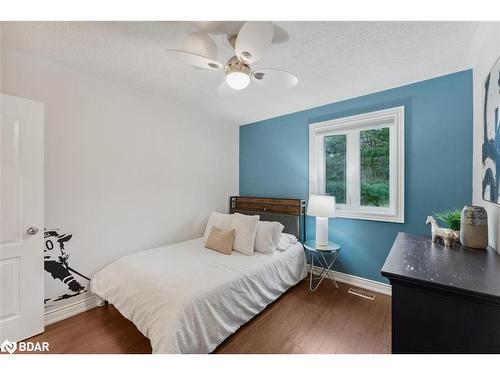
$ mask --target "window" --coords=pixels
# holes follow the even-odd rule
[[[404,106],[323,122],[310,124],[310,169],[309,186],[310,194],[325,194],[335,196],[337,207],[337,216],[341,217],[394,222],[404,222]]]

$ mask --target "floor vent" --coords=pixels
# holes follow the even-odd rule
[[[376,295],[365,290],[352,288],[349,288],[348,293],[362,297],[370,300],[374,300]]]

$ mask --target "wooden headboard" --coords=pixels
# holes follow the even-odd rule
[[[280,198],[253,197],[239,196],[230,196],[230,213],[239,213],[249,215],[260,215],[260,219],[264,221],[278,221],[285,227],[283,232],[293,234],[303,243],[305,232],[305,201],[300,199]]]

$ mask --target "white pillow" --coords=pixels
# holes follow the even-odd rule
[[[255,251],[257,252],[269,254],[275,251],[278,245],[280,238],[281,233],[284,227],[281,223],[278,222],[260,221],[257,228],[257,232],[255,240]]]
[[[236,212],[233,216],[230,229],[235,229],[235,239],[233,245],[233,250],[241,253],[245,255],[253,255],[255,243],[255,239],[257,231],[257,227],[259,223],[260,216],[256,215],[243,215]]]
[[[284,251],[288,249],[292,244],[296,244],[298,242],[297,238],[293,235],[292,234],[282,233],[280,236],[279,242],[277,248],[279,250]]]
[[[232,217],[234,215],[228,214],[224,214],[216,212],[212,212],[212,213],[209,218],[208,221],[203,238],[203,243],[206,243],[211,231],[212,226],[215,226],[222,230],[229,229],[231,225]]]

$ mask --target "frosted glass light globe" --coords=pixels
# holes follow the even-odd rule
[[[236,90],[240,90],[245,88],[249,85],[250,81],[250,76],[247,74],[243,72],[238,71],[234,71],[232,72],[228,72],[226,75],[226,83],[232,88]]]

